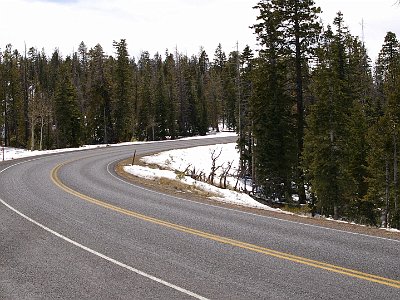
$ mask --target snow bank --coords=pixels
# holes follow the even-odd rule
[[[217,196],[210,197],[210,199],[226,203],[272,211],[276,211],[283,212],[279,209],[275,209],[268,206],[262,204],[256,201],[252,198],[246,194],[237,192],[230,190],[226,189],[222,189],[214,186],[207,183],[195,180],[188,176],[181,177],[177,175],[178,174],[171,170],[163,170],[146,167],[135,165],[131,166],[125,166],[124,170],[132,175],[147,179],[156,179],[165,178],[173,180],[178,180],[185,184],[190,185],[202,190],[210,193]],[[197,148],[190,148],[193,149],[189,152],[196,152]],[[148,157],[145,157],[145,160],[152,160]],[[178,150],[177,154],[180,150]]]
[[[77,148],[68,148],[52,150],[45,150],[41,151],[37,150],[32,151],[28,150],[9,147],[0,147],[0,161],[7,160],[11,160],[20,158],[37,156],[42,155],[55,153],[59,153],[73,151],[85,150],[90,149],[104,147],[116,147],[121,146],[134,145],[146,143],[154,143],[152,142],[124,142],[126,143],[112,144],[91,145],[87,145]],[[199,137],[200,136],[193,137],[183,138],[179,140],[183,140],[204,139],[220,137],[236,136],[236,133],[232,132],[222,132],[218,133],[212,132],[207,135]],[[170,142],[168,140],[161,142]],[[3,157],[3,150],[4,152],[4,160]]]
[[[86,145],[88,146],[84,146],[77,148],[68,148],[52,150],[45,150],[41,151],[37,150],[32,151],[28,150],[15,148],[7,147],[4,148],[0,147],[0,161],[2,161],[3,159],[3,150],[4,152],[4,160],[11,160],[21,158],[38,156],[48,154],[59,153],[75,151],[84,150],[102,147],[106,147],[106,145]]]
[[[235,176],[238,170],[239,160],[239,154],[236,148],[236,143],[231,143],[227,144],[220,144],[167,151],[152,155],[143,157],[141,160],[147,164],[157,165],[160,169],[154,169],[137,165],[124,167],[125,171],[136,176],[149,179],[162,178],[166,178],[174,180],[178,180],[185,184],[191,185],[197,188],[217,196],[209,197],[214,200],[226,203],[267,210],[282,212],[282,210],[269,207],[258,202],[248,195],[244,193],[237,192],[232,190],[219,188],[213,185],[201,181],[195,180],[188,176],[177,176],[177,173],[181,173],[188,169],[191,171],[194,170],[196,174],[203,173],[207,176],[211,173],[212,163],[212,156],[219,156],[214,163],[216,167],[220,166],[216,172],[214,183],[218,184],[222,171],[228,167],[228,162],[232,165],[227,178],[227,182],[231,187],[235,186],[236,182]]]
[[[223,171],[228,167],[229,162],[232,166],[229,172],[227,179],[229,185],[234,186],[236,182],[234,174],[237,174],[239,162],[239,154],[235,143],[231,143],[229,144],[220,144],[209,146],[204,146],[192,148],[167,151],[156,154],[151,156],[147,156],[141,159],[148,164],[155,164],[161,167],[182,172],[189,168],[190,171],[194,170],[196,174],[203,173],[207,176],[211,173],[212,163],[212,155],[215,157],[219,156],[215,161],[215,166],[219,167],[215,175],[215,182],[217,183]]]

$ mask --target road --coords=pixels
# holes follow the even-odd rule
[[[112,169],[116,162],[131,155],[136,148],[138,154],[230,141],[232,138],[173,141],[97,149],[0,163],[0,299],[400,299],[400,241],[357,234],[281,220],[242,211],[199,203],[161,194],[131,184],[118,177]]]

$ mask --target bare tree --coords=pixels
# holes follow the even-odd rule
[[[212,162],[211,171],[208,177],[208,182],[213,185],[214,185],[214,179],[216,175],[216,172],[220,167],[221,169],[222,165],[218,166],[216,166],[216,162],[217,160],[220,156],[222,152],[222,148],[221,147],[219,154],[216,154],[217,149],[215,149],[212,151],[211,152],[211,158]]]
[[[220,187],[226,189],[227,187],[227,176],[228,176],[230,171],[233,164],[233,161],[230,162],[229,161],[226,168],[223,168],[223,170],[220,177]]]
[[[35,148],[35,130],[38,123],[40,124],[40,133],[39,146],[39,150],[43,150],[43,133],[44,125],[46,124],[46,120],[50,113],[50,109],[47,104],[45,94],[39,90],[37,90],[33,85],[28,88],[29,109],[28,111],[31,133],[31,148],[32,152]]]

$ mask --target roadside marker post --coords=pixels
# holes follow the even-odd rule
[[[132,160],[132,164],[131,164],[133,167],[135,159],[136,155],[136,150],[135,148],[134,154]]]

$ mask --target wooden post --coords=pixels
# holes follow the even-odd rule
[[[135,148],[134,154],[132,160],[132,165],[131,163],[132,167],[134,164],[136,154],[136,150]]]

